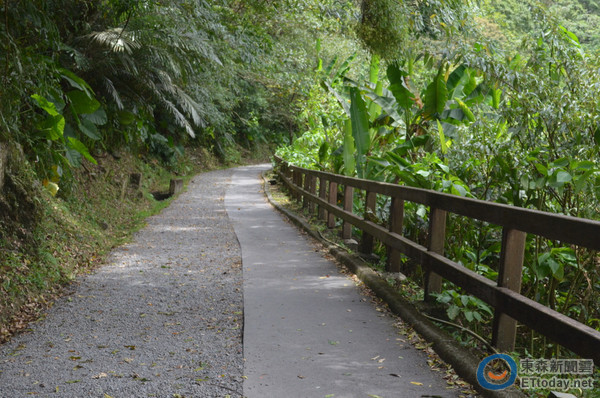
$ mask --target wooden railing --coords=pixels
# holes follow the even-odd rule
[[[584,358],[593,358],[596,364],[600,363],[600,332],[595,330],[520,294],[525,243],[527,233],[600,251],[600,222],[505,205],[446,194],[434,191],[354,178],[292,166],[276,156],[277,172],[295,199],[300,200],[312,211],[318,211],[319,218],[327,223],[329,228],[335,227],[335,217],[343,219],[342,238],[351,238],[352,226],[363,231],[360,246],[360,252],[367,253],[372,251],[374,238],[388,246],[388,271],[400,271],[400,253],[421,264],[425,272],[425,299],[430,298],[430,293],[441,292],[443,277],[495,308],[492,337],[492,344],[502,351],[513,351],[515,342],[517,321],[537,331]],[[447,213],[452,213],[502,226],[502,242],[497,281],[493,281],[468,269],[444,256]],[[429,207],[429,231],[427,248],[402,236],[404,201],[415,202]],[[390,219],[388,226],[379,225],[369,216],[375,209],[377,194],[391,197]],[[352,213],[354,190],[365,190],[365,218]],[[338,191],[343,187],[343,209],[337,205]]]

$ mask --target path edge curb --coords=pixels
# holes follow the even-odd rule
[[[395,291],[388,283],[369,267],[364,265],[358,255],[346,252],[324,240],[315,229],[298,215],[284,208],[273,199],[266,174],[272,171],[268,170],[261,174],[263,189],[270,204],[278,211],[287,217],[290,221],[303,230],[320,243],[341,263],[352,272],[381,299],[387,303],[391,311],[413,327],[427,342],[432,343],[432,348],[442,359],[453,367],[459,376],[471,384],[482,395],[487,398],[527,398],[525,394],[513,386],[501,391],[493,391],[484,389],[478,384],[476,371],[480,361],[471,351],[460,345],[457,341],[426,318],[418,311],[416,307]]]

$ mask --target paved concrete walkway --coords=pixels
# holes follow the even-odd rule
[[[237,168],[225,198],[225,205],[241,245],[244,277],[244,347],[245,367],[244,396],[251,398],[277,397],[288,398],[330,397],[337,398],[364,397],[398,398],[433,397],[458,397],[458,391],[448,389],[440,374],[429,370],[425,354],[409,345],[394,327],[392,318],[377,311],[374,305],[362,295],[351,279],[339,273],[335,264],[323,258],[317,246],[288,223],[268,204],[260,186],[259,173],[269,168],[268,165]]]

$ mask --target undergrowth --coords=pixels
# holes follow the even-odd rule
[[[188,150],[183,158],[168,167],[156,160],[126,153],[115,156],[106,153],[95,157],[99,164],[85,163],[79,168],[73,170],[72,183],[54,197],[42,187],[31,170],[21,173],[19,178],[30,201],[35,204],[35,215],[29,223],[0,222],[0,342],[5,342],[15,333],[26,328],[28,323],[40,316],[78,275],[89,273],[102,264],[111,249],[127,241],[135,231],[142,227],[147,217],[158,212],[169,204],[170,200],[156,201],[149,192],[168,190],[170,178],[182,178],[186,180],[201,171],[223,167],[222,163],[204,149],[198,148]],[[142,177],[139,189],[129,184],[130,173],[140,173]],[[27,163],[23,161],[21,167],[28,169]]]

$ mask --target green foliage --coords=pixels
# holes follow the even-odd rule
[[[361,21],[358,28],[358,36],[373,53],[386,57],[387,56],[392,58],[397,56],[406,43],[409,23],[406,17],[407,13],[403,2],[391,0],[363,0],[361,3]]]
[[[599,60],[589,51],[591,43],[571,29],[573,19],[560,22],[554,14],[558,6],[579,9],[581,19],[595,17],[580,10],[575,1],[554,2],[549,10],[538,4],[531,8],[528,2],[480,2],[481,15],[467,4],[462,7],[454,2],[420,2],[413,14],[375,20],[375,12],[389,6],[386,2],[363,2],[363,9],[368,11],[358,31],[369,50],[385,59],[383,77],[370,58],[360,57],[354,63],[363,71],[317,67],[328,72],[317,76],[324,89],[320,94],[329,107],[310,107],[316,120],[333,120],[329,123],[308,124],[306,133],[293,144],[294,152],[283,153],[288,160],[303,158],[303,163],[337,172],[355,167],[357,176],[557,213],[596,219],[600,213],[599,104],[596,93],[600,87]],[[526,243],[522,293],[527,296],[593,327],[600,327],[600,291],[597,253],[545,239],[529,237]],[[459,217],[449,217],[446,256],[493,280],[497,279],[501,237],[500,227]],[[490,315],[480,304],[450,286],[439,298],[451,307],[450,317],[475,328]],[[425,206],[406,203],[403,235],[425,245],[428,226],[428,210]],[[548,345],[537,343],[536,333],[523,333],[518,341],[532,355],[548,355]],[[396,38],[386,25],[389,18],[406,18],[402,50],[394,49]],[[470,12],[477,17],[478,28],[462,21]],[[379,203],[375,214],[387,215],[389,203]],[[435,40],[445,40],[444,50],[434,50]],[[377,47],[385,38],[392,44],[386,51]],[[433,17],[419,25],[419,15]],[[349,134],[347,118],[351,119],[354,135]],[[322,133],[315,143],[305,137],[317,137],[316,130]],[[495,26],[487,18],[491,15],[497,17]],[[580,2],[589,11],[590,2]]]
[[[454,290],[451,289],[435,295],[437,302],[447,304],[447,314],[449,319],[453,321],[459,319],[462,321],[472,325],[476,325],[484,321],[490,322],[494,314],[492,310],[486,303],[473,296],[460,294]]]

